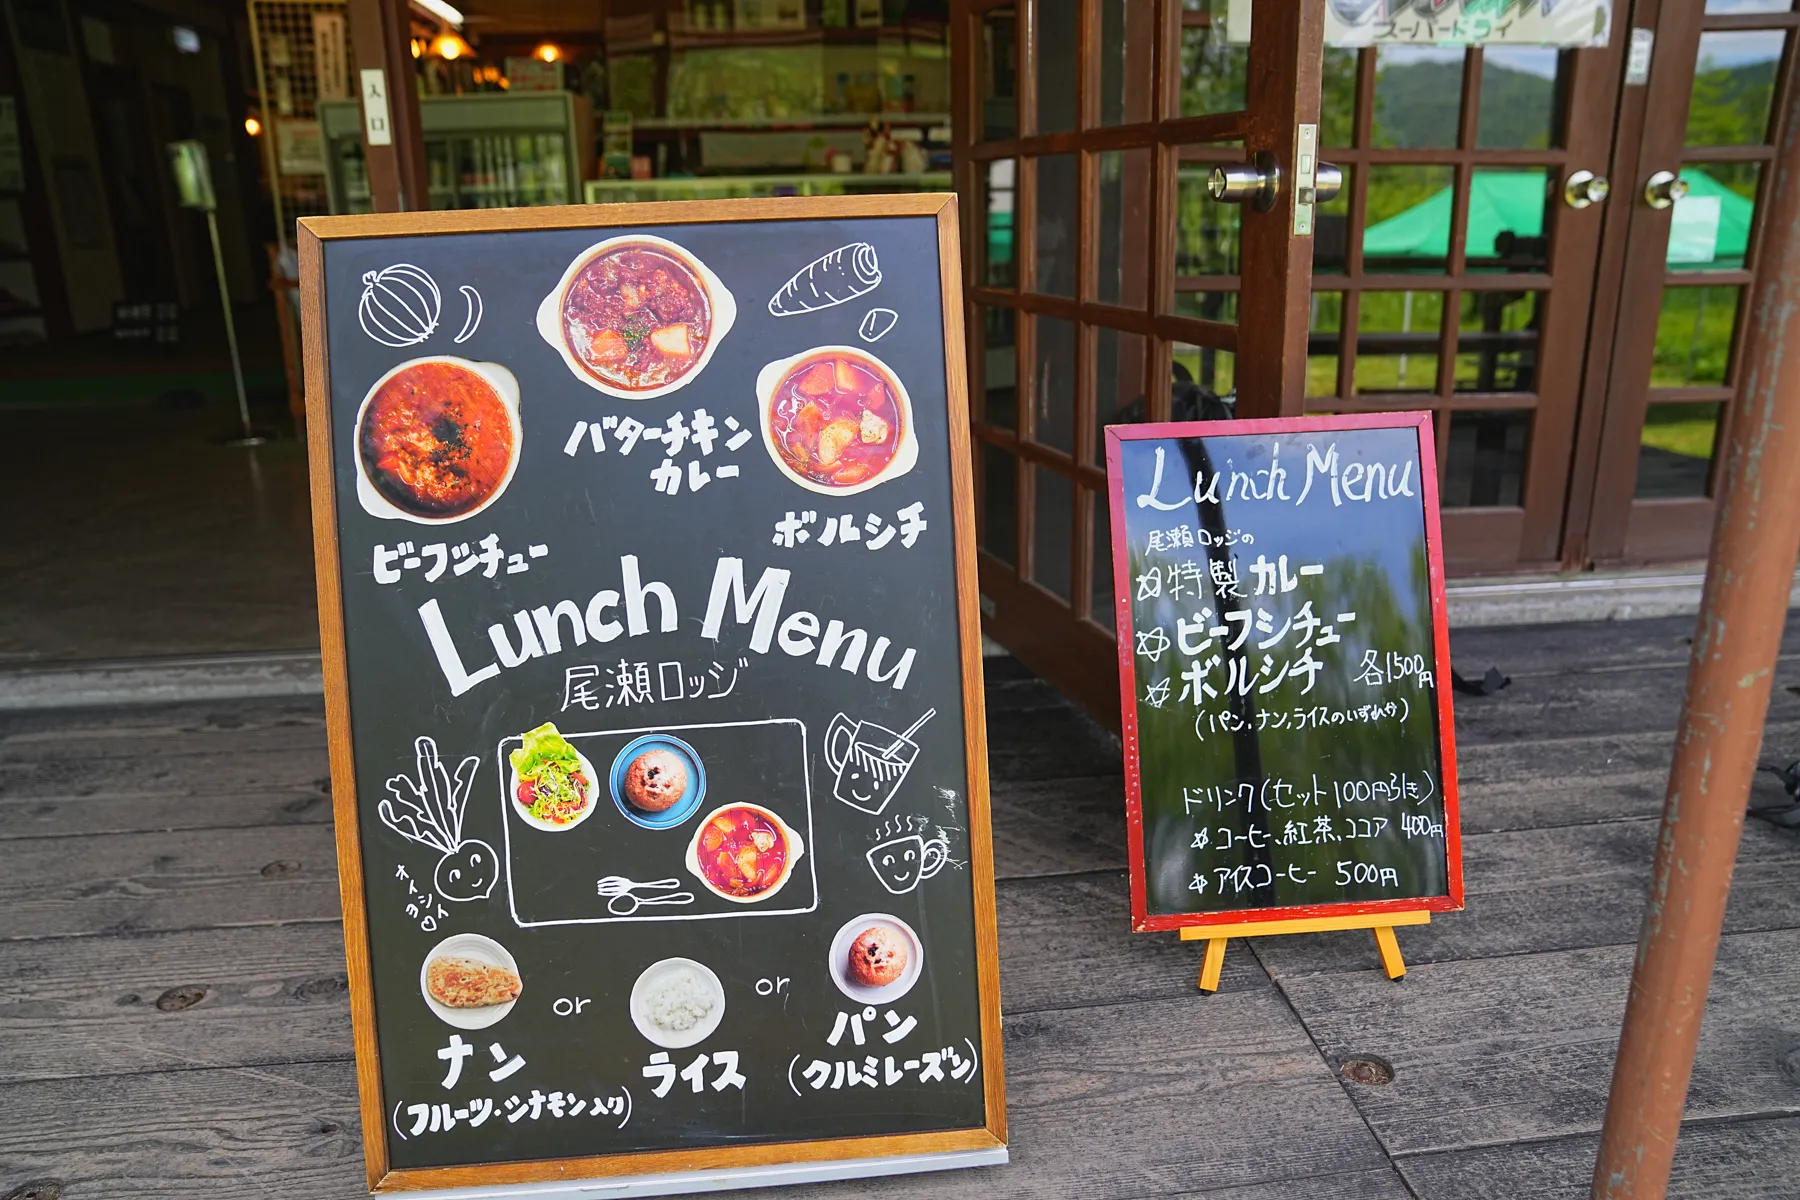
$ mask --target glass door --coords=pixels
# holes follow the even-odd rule
[[[1620,161],[1634,164],[1617,200],[1631,208],[1625,228],[1620,298],[1597,440],[1591,513],[1571,512],[1572,539],[1585,534],[1584,559],[1604,564],[1683,560],[1704,557],[1712,526],[1717,449],[1730,419],[1745,350],[1741,314],[1756,275],[1760,233],[1758,198],[1774,170],[1778,139],[1776,98],[1791,85],[1794,33],[1800,22],[1791,0],[1640,0],[1633,24],[1655,33],[1651,71],[1640,96],[1642,129],[1621,124],[1636,140],[1620,146]]]
[[[1344,191],[1321,211],[1315,249],[1305,405],[1309,413],[1429,409],[1435,417],[1447,567],[1454,573],[1552,567],[1558,562],[1606,183],[1583,181],[1607,173],[1622,36],[1607,48],[1384,46],[1325,50],[1321,155],[1344,168]]]
[[[957,0],[953,10],[956,127],[955,170],[964,223],[965,274],[984,630],[1109,725],[1118,714],[1103,430],[1107,424],[1219,415],[1234,403],[1239,416],[1299,413],[1305,392],[1310,234],[1296,235],[1292,188],[1279,187],[1266,210],[1212,200],[1206,181],[1214,166],[1268,158],[1291,180],[1300,126],[1317,122],[1324,0],[1261,6],[1249,45],[1228,44],[1224,17],[1171,0]]]

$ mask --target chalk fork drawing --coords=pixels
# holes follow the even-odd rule
[[[880,814],[904,782],[920,750],[913,737],[935,713],[933,707],[901,734],[871,722],[853,720],[841,712],[835,715],[824,738],[824,756],[835,777],[834,794],[839,801],[870,814]]]
[[[471,285],[460,285],[459,290],[464,296],[467,303],[467,314],[461,331],[454,339],[455,344],[460,344],[468,340],[478,329],[484,313],[484,307],[479,293]]]
[[[365,333],[378,343],[397,348],[421,344],[436,330],[441,315],[442,299],[438,286],[431,275],[418,266],[402,263],[363,274],[364,287],[358,306],[359,321]]]
[[[912,892],[925,880],[934,876],[948,864],[950,847],[948,831],[940,827],[933,827],[928,819],[916,817],[894,817],[880,824],[875,835],[882,840],[865,855],[877,878],[890,893],[900,895]]]
[[[840,305],[868,293],[880,284],[882,276],[874,247],[865,241],[840,247],[812,261],[795,274],[770,300],[767,310],[775,317],[794,316]]]
[[[435,885],[444,900],[463,902],[487,899],[498,880],[498,855],[490,845],[477,839],[462,839],[462,829],[470,788],[481,761],[475,755],[463,759],[453,777],[442,762],[435,741],[427,735],[415,739],[417,776],[395,775],[385,785],[392,799],[381,799],[377,810],[383,823],[412,842],[439,851],[442,856],[435,871]]]
[[[597,882],[598,895],[608,898],[608,911],[617,916],[629,916],[642,906],[691,904],[695,898],[692,892],[670,890],[681,887],[680,880],[671,878],[652,882],[639,883],[620,876],[607,876]],[[669,894],[659,895],[640,895],[639,892],[664,892]]]
[[[882,307],[877,307],[870,310],[863,319],[859,328],[859,336],[864,342],[873,343],[878,341],[894,328],[899,317],[895,310]]]

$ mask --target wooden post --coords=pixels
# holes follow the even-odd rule
[[[1800,540],[1800,491],[1794,471],[1800,460],[1800,89],[1791,89],[1765,200],[1764,245],[1745,319],[1750,324],[1736,410],[1727,421],[1724,466],[1718,482],[1716,525],[1651,882],[1591,1193],[1602,1200],[1645,1200],[1665,1194],[1766,714]]]
[[[359,95],[362,71],[379,69],[384,73],[391,130],[391,144],[370,146],[365,138],[364,150],[372,205],[375,212],[417,211],[430,208],[414,63],[411,54],[411,28],[407,0],[347,0]]]

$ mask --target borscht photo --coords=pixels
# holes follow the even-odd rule
[[[906,472],[917,455],[909,402],[892,371],[870,354],[850,347],[822,347],[766,367],[757,382],[763,402],[765,442],[779,467],[795,482],[820,493],[849,495]]]
[[[598,389],[623,398],[649,398],[682,386],[702,367],[735,315],[735,304],[714,275],[681,247],[658,237],[618,237],[588,249],[571,264],[557,290],[547,297],[539,313],[539,332],[557,348],[576,375]]]
[[[424,522],[457,520],[478,511],[505,487],[517,458],[518,433],[515,415],[498,389],[496,376],[510,373],[461,360],[439,358],[404,364],[380,381],[365,401],[358,423],[356,451],[363,480],[380,502],[364,502],[373,515],[406,517]]]
[[[726,899],[744,903],[759,902],[778,891],[803,851],[798,836],[771,811],[752,804],[737,804],[716,809],[699,825],[689,849],[688,867],[710,891]]]

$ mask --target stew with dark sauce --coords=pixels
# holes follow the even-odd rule
[[[652,390],[676,381],[698,363],[711,334],[711,305],[705,288],[693,269],[674,255],[652,245],[639,243],[617,246],[587,263],[572,281],[562,304],[564,334],[569,348],[589,373],[606,384],[624,390]]]
[[[507,409],[491,384],[476,372],[452,363],[426,362],[407,367],[385,382],[366,407],[359,432],[361,460],[371,483],[391,504],[413,515],[430,518],[454,517],[470,512],[490,498],[506,478],[513,452],[514,429]]]

